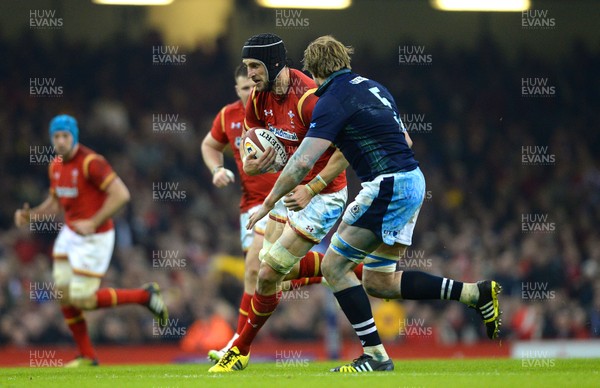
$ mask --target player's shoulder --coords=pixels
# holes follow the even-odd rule
[[[99,162],[104,164],[108,163],[104,156],[90,148],[80,144],[77,157],[80,163],[84,169],[88,168],[92,162]]]
[[[224,106],[221,110],[222,113],[227,113],[240,111],[244,111],[244,106],[241,101],[240,99],[236,100],[238,101],[232,102]]]
[[[76,157],[83,159],[86,159],[92,157],[90,156],[97,157],[102,157],[102,155],[101,155],[94,150],[80,143],[79,146]]]

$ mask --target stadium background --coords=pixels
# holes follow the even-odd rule
[[[30,293],[37,288],[51,289],[51,247],[60,218],[37,224],[37,230],[18,230],[12,226],[12,214],[24,201],[37,205],[47,193],[47,123],[54,114],[68,111],[80,120],[81,142],[105,155],[131,190],[133,201],[117,218],[117,247],[104,284],[131,288],[155,279],[164,290],[176,331],[158,333],[146,309],[129,307],[87,313],[94,343],[108,345],[171,345],[176,354],[198,354],[227,337],[223,322],[234,323],[241,287],[239,258],[238,187],[215,190],[200,157],[200,143],[219,107],[236,99],[231,75],[244,40],[254,33],[271,31],[285,39],[292,67],[301,67],[302,51],[313,38],[328,32],[356,48],[353,69],[389,87],[411,131],[415,152],[427,179],[428,191],[405,266],[468,281],[492,277],[504,285],[502,341],[546,339],[589,339],[600,335],[600,237],[597,230],[600,204],[599,136],[597,112],[600,107],[600,30],[594,27],[599,4],[592,1],[533,1],[534,8],[548,12],[530,18],[555,19],[553,28],[524,28],[522,13],[451,13],[435,11],[425,1],[354,1],[353,7],[340,11],[262,9],[249,1],[209,1],[177,0],[170,7],[104,7],[84,1],[57,0],[1,3],[0,19],[0,110],[2,181],[0,196],[0,344],[3,349],[24,349],[73,343],[56,304]],[[372,301],[382,337],[391,349],[473,345],[485,341],[479,317],[459,304]],[[338,337],[354,342],[353,332],[341,314],[337,313],[339,334],[331,330],[332,297],[325,287],[315,285],[289,294],[259,336],[260,344],[299,340],[334,352]],[[31,79],[55,82],[55,93],[32,93]],[[31,19],[63,20],[56,28],[31,28]],[[545,82],[552,88],[523,89],[524,81]],[[420,52],[424,55],[410,64],[402,54]],[[356,193],[360,184],[352,177],[350,193]],[[172,63],[157,62],[157,53]],[[54,10],[53,16],[35,11]]]

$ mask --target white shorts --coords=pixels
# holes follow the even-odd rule
[[[268,217],[264,217],[256,223],[253,230],[248,230],[246,227],[250,216],[258,211],[258,209],[263,205],[256,205],[245,212],[240,214],[240,232],[241,244],[243,252],[247,252],[252,244],[254,239],[254,233],[257,233],[261,235],[264,235],[266,228]]]
[[[287,209],[283,202],[283,198],[279,200],[269,214],[270,218],[278,222],[288,222],[294,231],[305,239],[317,244],[326,236],[336,223],[342,214],[347,200],[347,189],[345,186],[342,190],[333,193],[316,195],[305,208],[299,211],[292,211]]]
[[[66,286],[74,281],[79,282],[85,278],[98,279],[92,283],[100,285],[100,280],[106,272],[110,263],[114,247],[115,237],[114,229],[101,233],[97,233],[87,236],[82,236],[76,233],[65,225],[58,234],[54,244],[53,253],[54,262],[53,275],[57,286]]]

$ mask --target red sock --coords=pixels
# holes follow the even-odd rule
[[[322,276],[321,267],[321,263],[323,259],[324,255],[318,252],[314,251],[309,251],[300,261],[298,278],[302,278],[317,277]]]
[[[241,333],[245,325],[248,318],[248,314],[250,307],[251,300],[253,295],[244,292],[240,303],[239,310],[238,320],[236,332],[237,334]]]
[[[322,279],[322,276],[319,276],[315,277],[307,277],[298,279],[294,279],[290,280],[291,286],[291,290],[295,290],[301,287],[312,284],[316,284],[321,283]]]
[[[87,326],[82,310],[72,306],[63,306],[61,309],[66,322],[78,347],[81,356],[91,359],[96,359],[97,357],[89,336],[87,330]]]
[[[247,323],[244,327],[238,338],[233,342],[232,346],[237,346],[241,353],[241,354],[246,355],[249,353],[252,342],[264,324],[276,308],[281,297],[281,292],[271,295],[262,295],[255,291],[255,293],[251,300],[251,307],[249,311]]]
[[[363,269],[363,263],[360,263],[359,265],[354,268],[354,272],[360,281],[361,279],[362,281]]]
[[[99,290],[96,292],[97,302],[97,308],[111,307],[123,304],[138,304],[145,305],[149,302],[150,295],[148,291],[143,289],[124,289],[104,288]]]

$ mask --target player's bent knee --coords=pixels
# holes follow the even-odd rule
[[[390,299],[395,299],[400,298],[399,276],[399,272],[388,272],[368,270],[365,266],[365,270],[363,273],[363,286],[367,294],[374,297]]]
[[[371,296],[380,298],[385,296],[384,295],[385,288],[380,281],[379,277],[374,278],[372,277],[363,277],[362,283],[365,290],[367,294]]]
[[[297,262],[301,260],[302,257],[296,256],[291,253],[277,241],[273,245],[269,251],[262,258],[262,263],[267,265],[280,274],[284,274],[285,275],[289,273]],[[260,278],[263,271],[262,266],[259,275]]]
[[[96,298],[96,292],[99,288],[101,280],[100,278],[74,275],[69,287],[69,299],[72,305],[81,309],[91,309],[95,308],[97,303]]]

